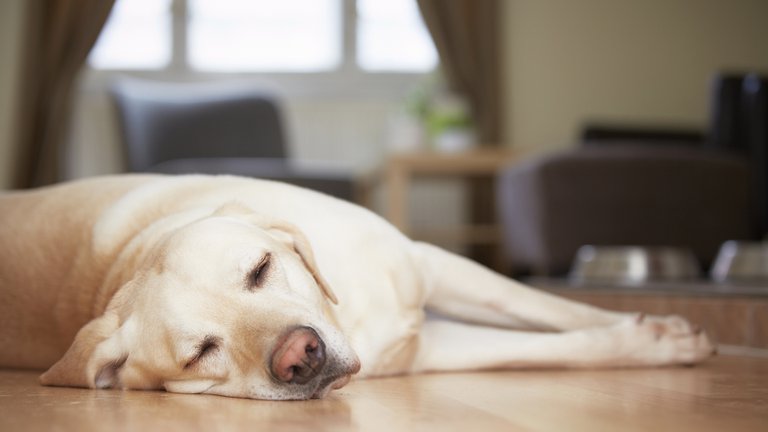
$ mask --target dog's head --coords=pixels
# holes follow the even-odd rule
[[[238,205],[227,205],[209,216],[166,232],[144,248],[134,277],[116,293],[104,314],[82,328],[64,357],[40,377],[43,384],[101,388],[158,389],[186,393],[205,393],[263,399],[304,399],[323,396],[333,389],[343,386],[360,367],[359,362],[335,323],[331,309],[337,298],[317,269],[308,241],[298,229],[282,222],[265,219]]]

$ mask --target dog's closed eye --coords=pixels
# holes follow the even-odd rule
[[[270,268],[271,258],[271,254],[267,253],[264,256],[256,266],[249,274],[247,280],[247,285],[249,290],[253,290],[262,286],[267,277]]]
[[[186,362],[183,369],[188,369],[201,361],[202,359],[218,350],[221,339],[215,336],[209,335],[204,338],[196,348],[195,355]]]

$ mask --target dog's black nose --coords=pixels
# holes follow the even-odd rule
[[[308,327],[299,327],[289,332],[278,345],[272,356],[271,365],[271,371],[274,377],[283,382],[288,383],[304,384],[310,381],[320,373],[326,361],[325,347],[323,341],[314,330]]]

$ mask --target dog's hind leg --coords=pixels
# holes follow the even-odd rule
[[[564,331],[614,325],[632,314],[613,312],[558,297],[526,286],[492,271],[470,260],[429,244],[415,242],[414,246],[428,291],[426,308],[443,315],[464,321],[516,329],[551,331]]]
[[[705,334],[699,330],[690,328],[685,322],[658,322],[638,316],[624,319],[611,326],[555,333],[525,332],[477,326],[449,321],[429,321],[425,323],[420,334],[419,349],[412,365],[411,372],[446,371],[509,368],[583,368],[649,366],[696,363],[711,355],[715,351]]]

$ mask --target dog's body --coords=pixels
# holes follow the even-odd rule
[[[714,351],[705,334],[678,317],[652,317],[615,313],[568,301],[523,286],[465,259],[423,243],[412,242],[380,218],[362,208],[314,192],[274,182],[233,177],[180,176],[118,176],[83,181],[0,197],[0,344],[0,367],[51,368],[40,378],[44,384],[96,387],[151,388],[272,399],[299,399],[324,396],[329,390],[343,386],[353,374],[373,376],[429,371],[515,367],[609,367],[695,363]],[[425,320],[425,308],[461,321]]]

